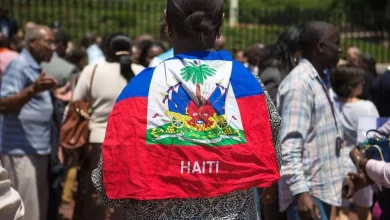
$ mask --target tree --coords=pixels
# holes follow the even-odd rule
[[[202,104],[200,87],[208,77],[216,75],[215,74],[216,70],[212,68],[206,64],[201,64],[201,65],[196,61],[192,62],[189,62],[189,65],[188,65],[182,69],[181,70],[181,74],[184,80],[187,82],[191,79],[192,83],[196,85],[196,98],[197,96],[199,102],[199,106],[203,105]]]

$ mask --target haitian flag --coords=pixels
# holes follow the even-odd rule
[[[117,101],[109,118],[105,139],[102,150],[103,164],[103,183],[108,199],[126,199],[149,200],[177,198],[201,198],[217,196],[253,187],[268,187],[277,182],[279,178],[279,173],[273,144],[269,117],[265,97],[261,87],[255,78],[242,64],[233,60],[228,51],[220,52],[200,52],[177,55],[154,68],[146,69],[134,78],[122,92]]]

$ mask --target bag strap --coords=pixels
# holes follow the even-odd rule
[[[368,130],[366,133],[366,137],[368,137],[368,135],[371,131],[372,132],[379,134],[384,137],[388,137],[389,136],[375,129],[370,129],[372,130]]]
[[[86,101],[88,104],[88,106],[92,98],[91,92],[92,94],[92,87],[93,81],[97,67],[98,65],[96,64],[93,70],[92,75],[90,80],[90,84],[87,96],[87,100]]]

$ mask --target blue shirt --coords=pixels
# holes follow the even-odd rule
[[[51,126],[53,111],[53,106],[51,96],[49,91],[44,91],[35,96],[23,106],[19,112],[8,114],[0,115],[0,153],[4,153],[12,155],[20,155],[33,154],[46,155],[51,153]],[[0,96],[3,98],[20,92],[37,80],[42,69],[27,50],[23,50],[20,55],[9,64],[4,73],[1,85]]]

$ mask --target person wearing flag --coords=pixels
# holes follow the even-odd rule
[[[278,159],[281,153],[277,141],[280,119],[274,106],[261,85],[249,71],[226,51],[213,51],[215,39],[220,36],[220,31],[224,18],[224,0],[168,0],[164,14],[168,27],[166,32],[173,45],[175,56],[152,68],[146,69],[134,78],[124,89],[118,98],[109,119],[105,138],[102,148],[102,159],[100,165],[92,174],[93,181],[103,204],[110,206],[122,206],[124,210],[124,219],[245,219],[254,220],[258,218],[252,187],[269,188],[279,181]],[[271,196],[266,194],[263,200],[270,200]]]

